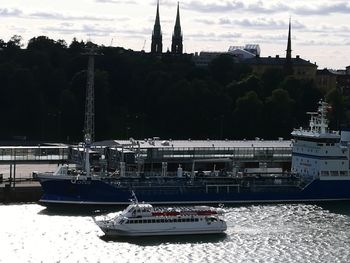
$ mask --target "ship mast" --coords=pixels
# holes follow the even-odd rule
[[[88,56],[88,62],[87,79],[85,107],[84,131],[85,140],[88,135],[90,137],[90,141],[93,142],[94,141],[95,133],[94,120],[95,122],[94,91],[94,57],[99,54],[96,53],[94,48],[89,48],[86,53],[83,54]]]
[[[87,51],[83,54],[88,56],[87,84],[86,89],[85,107],[84,130],[84,141],[85,145],[84,150],[84,171],[86,172],[86,176],[90,177],[90,170],[89,155],[91,144],[94,140],[95,136],[95,118],[94,95],[94,57],[99,54],[95,52],[95,48],[93,47],[87,49]]]

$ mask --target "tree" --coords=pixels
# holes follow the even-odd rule
[[[18,35],[13,35],[15,36],[12,36],[10,40],[7,42],[6,47],[10,49],[19,49],[24,45],[20,42],[22,42],[22,37]]]
[[[294,108],[295,102],[290,97],[288,91],[281,89],[275,89],[270,97],[266,97],[265,108],[265,132],[264,137],[267,138],[275,139],[278,137],[288,137],[293,128],[295,124],[295,121],[293,117],[294,113]]]
[[[263,133],[262,131],[263,103],[258,97],[255,91],[248,91],[243,97],[239,97],[236,102],[236,107],[234,111],[234,122],[236,127],[236,131],[237,138],[249,138],[251,139],[257,136],[261,136]]]
[[[327,93],[326,97],[326,101],[331,104],[330,119],[330,125],[333,129],[338,130],[341,128],[342,124],[348,125],[348,120],[346,115],[346,111],[349,106],[349,98],[347,97],[342,96],[341,91],[336,88],[334,88]]]

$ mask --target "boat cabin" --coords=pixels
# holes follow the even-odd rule
[[[154,210],[153,206],[149,204],[145,204],[133,203],[134,204],[130,204],[125,210],[122,215],[126,217],[143,217],[152,216],[152,213]]]

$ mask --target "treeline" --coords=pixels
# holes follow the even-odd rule
[[[208,68],[197,67],[192,63],[190,55],[178,56],[166,54],[161,57],[116,47],[102,47],[97,50],[102,54],[95,57],[95,120],[96,140],[135,138],[139,139],[158,136],[164,139],[207,139],[238,139],[259,137],[266,139],[287,138],[294,127],[306,126],[308,118],[304,112],[315,110],[317,101],[325,96],[333,103],[332,122],[333,129],[339,127],[345,120],[345,112],[348,100],[335,90],[323,95],[317,88],[312,80],[299,80],[284,74],[282,70],[268,70],[261,76],[254,75],[248,66],[235,63],[230,57],[221,56],[211,62]],[[0,40],[0,113],[2,124],[0,131],[0,140],[10,139],[14,136],[24,136],[29,140],[81,141],[83,137],[83,128],[88,57],[84,55],[86,48],[95,44],[74,40],[69,45],[63,40],[56,41],[43,36],[32,38],[25,49],[20,36],[14,36],[7,42]]]

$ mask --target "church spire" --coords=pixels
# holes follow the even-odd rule
[[[289,20],[289,25],[288,38],[286,54],[285,67],[285,73],[288,75],[292,75],[293,73],[292,57],[291,40],[291,17]]]
[[[152,34],[151,53],[155,53],[160,54],[162,53],[162,37],[160,21],[159,14],[159,0],[157,1],[157,5],[156,16],[154,27]]]
[[[292,58],[291,40],[291,17],[289,20],[289,25],[288,40],[286,54],[286,59],[289,60]]]
[[[179,3],[178,1],[177,9],[177,13],[176,20],[174,28],[174,30],[172,38],[172,43],[171,52],[177,54],[182,54],[183,52],[183,44],[182,42],[183,38],[181,30],[180,20]]]

